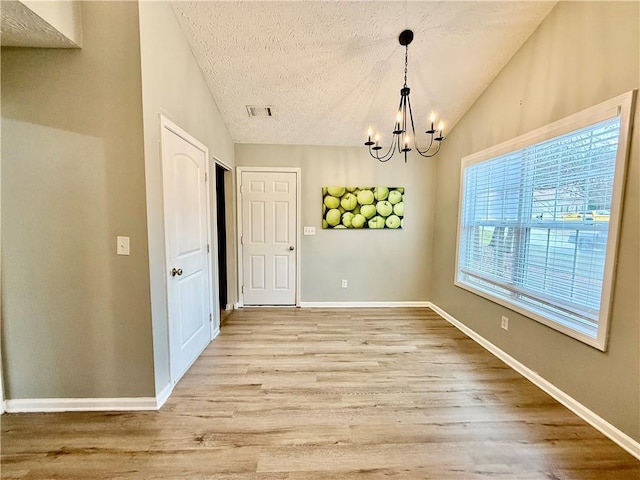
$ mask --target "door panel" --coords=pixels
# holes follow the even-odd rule
[[[251,244],[257,245],[260,244],[264,244],[266,240],[265,229],[265,203],[263,202],[252,201],[250,204],[250,232],[249,236]]]
[[[290,288],[289,273],[289,255],[274,255],[274,288],[277,290],[287,290]]]
[[[297,174],[293,172],[251,172],[243,171],[241,175],[242,229],[242,255],[244,287],[243,297],[245,305],[295,305],[296,297],[297,239],[296,235],[297,201]]]
[[[184,374],[210,341],[210,316],[211,294],[209,282],[208,235],[208,200],[205,176],[208,155],[205,147],[180,135],[172,128],[162,125],[162,151],[167,269],[167,299],[168,303],[170,356],[172,379],[175,383]]]
[[[250,255],[250,288],[253,290],[263,290],[266,288],[265,267],[265,259],[264,255]]]

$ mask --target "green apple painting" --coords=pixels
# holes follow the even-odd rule
[[[369,187],[322,187],[322,210],[323,214],[322,229],[402,229],[404,220],[404,187],[387,187],[383,186]]]

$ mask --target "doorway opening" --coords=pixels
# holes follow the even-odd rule
[[[226,207],[225,175],[231,172],[219,164],[215,162],[215,173],[216,185],[215,190],[216,194],[217,226],[218,278],[219,292],[219,303],[221,324],[224,322],[225,312],[228,308],[228,277],[227,254]]]

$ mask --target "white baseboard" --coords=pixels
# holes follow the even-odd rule
[[[564,392],[532,370],[505,352],[437,306],[430,302],[429,307],[450,323],[468,336],[516,371],[533,383],[610,439],[632,455],[640,460],[640,443],[635,440]]]
[[[391,302],[300,302],[300,307],[305,308],[386,308],[409,307],[417,308],[422,307],[428,307],[432,304],[430,302],[416,301],[395,301]]]
[[[28,399],[14,399],[6,400],[6,413],[60,412],[83,411],[124,411],[157,410],[157,399],[153,397],[135,397],[133,398],[60,398]]]
[[[230,311],[234,309],[234,304],[226,304],[225,307],[225,311]]]
[[[160,393],[156,395],[155,402],[156,409],[160,409],[166,402],[169,398],[173,390],[174,385],[170,381],[160,392]]]

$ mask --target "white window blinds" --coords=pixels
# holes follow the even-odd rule
[[[607,305],[603,305],[610,223],[612,211],[620,206],[614,205],[614,181],[620,142],[621,118],[619,113],[574,130],[497,156],[463,163],[457,263],[457,284],[518,308],[534,318],[553,322],[584,337],[597,339],[599,322]]]

